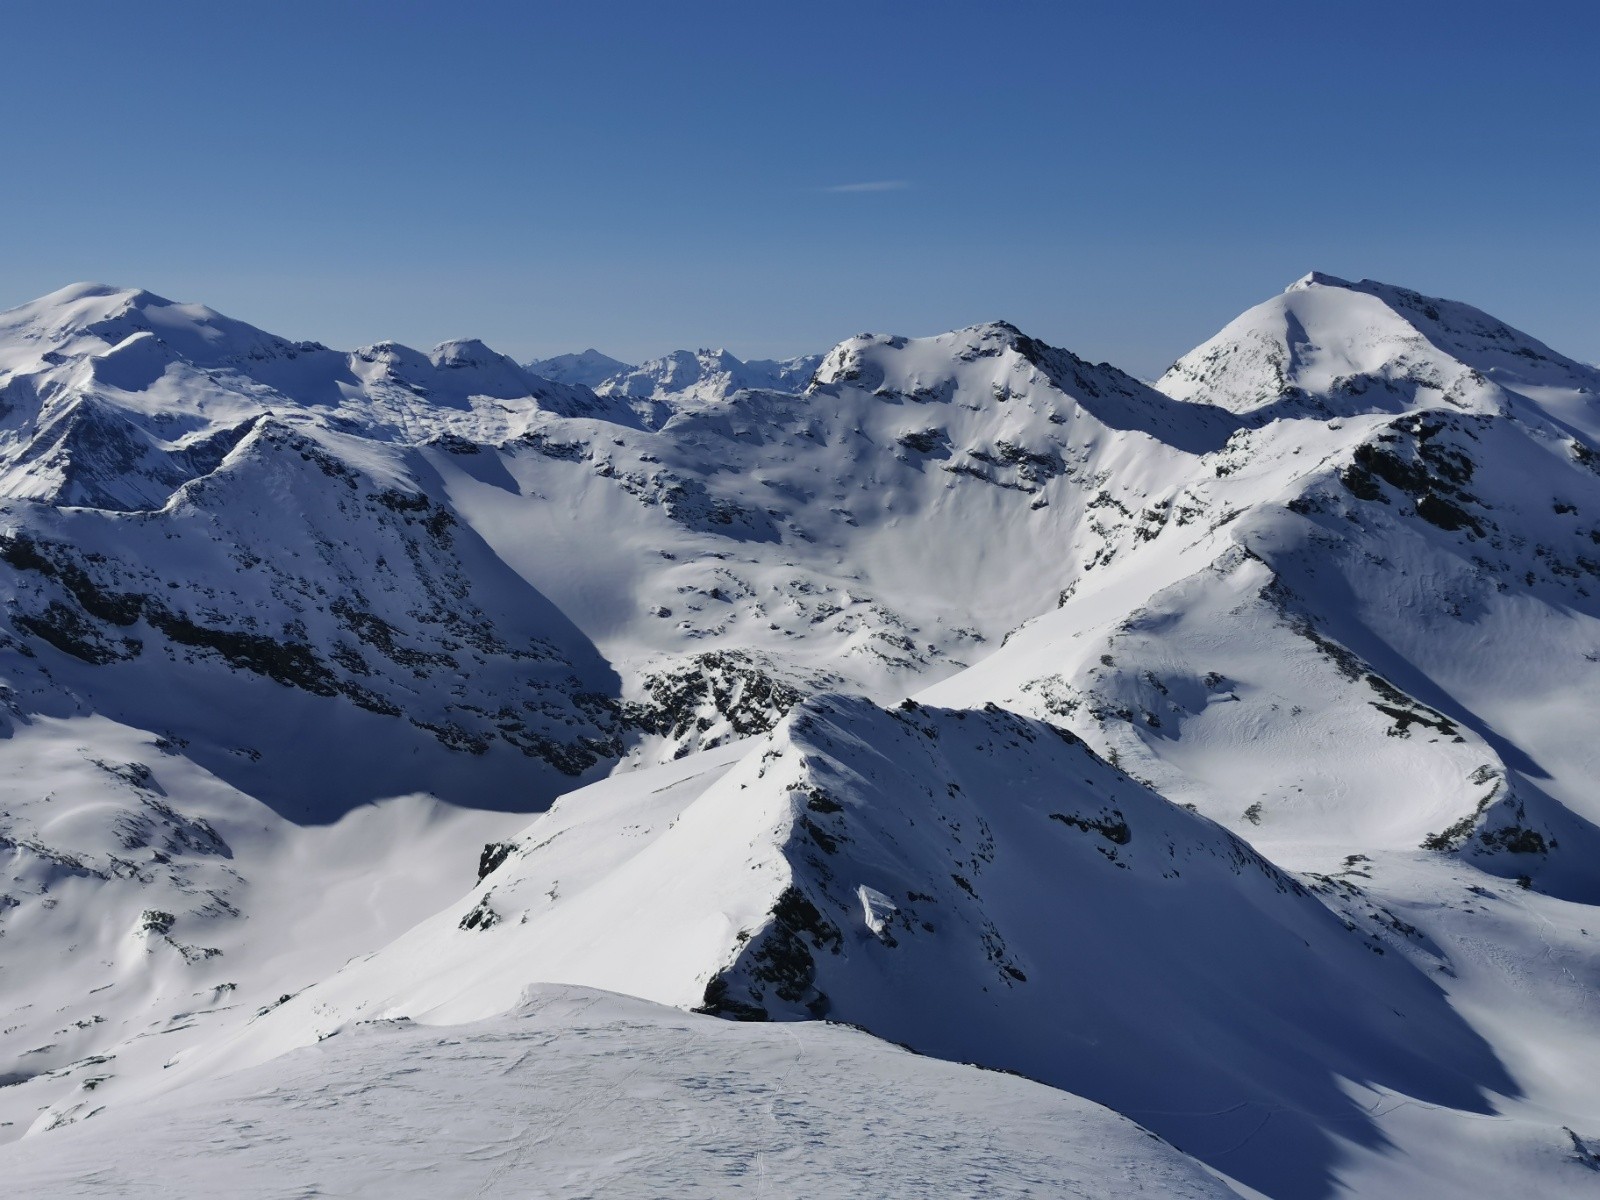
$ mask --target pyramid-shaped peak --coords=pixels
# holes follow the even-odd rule
[[[1174,398],[1211,404],[1264,421],[1281,416],[1324,418],[1438,407],[1485,413],[1505,412],[1516,395],[1538,407],[1557,391],[1571,395],[1580,407],[1600,386],[1595,370],[1561,355],[1535,339],[1473,306],[1367,278],[1356,282],[1313,271],[1282,292],[1244,312],[1213,337],[1178,360],[1157,385]]]

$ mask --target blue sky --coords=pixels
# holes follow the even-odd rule
[[[1386,280],[1476,303],[1575,356],[1600,361],[1600,4],[1158,2],[646,3],[47,3],[0,4],[6,171],[0,185],[0,307],[82,278],[129,284],[212,306],[286,335],[348,346],[390,337],[418,345],[470,334],[522,359],[591,345],[634,361],[679,346],[721,345],[747,357],[818,351],[862,329],[923,334],[1000,316],[1047,340],[1148,376],[1242,310],[1311,269]]]

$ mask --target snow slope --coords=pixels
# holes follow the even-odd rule
[[[1600,394],[1600,378],[1557,363],[1572,385],[1564,405],[1509,398],[1470,411],[1445,402],[1395,416],[1385,390],[1369,412],[1348,410],[1331,420],[1287,417],[1235,435],[1171,509],[1176,514],[1111,569],[1078,579],[1061,609],[1032,623],[960,683],[932,689],[929,697],[992,701],[1061,718],[1171,797],[1189,802],[1298,866],[1336,862],[1327,851],[1430,848],[1465,853],[1491,870],[1582,899],[1594,898],[1596,878],[1589,867],[1599,815],[1586,782],[1600,763],[1586,734],[1600,699],[1600,525],[1600,480],[1592,444],[1571,419],[1588,420]],[[1240,319],[1199,358],[1234,362],[1267,341],[1288,309],[1319,346],[1336,340],[1309,316],[1362,329],[1378,284],[1351,288],[1313,280]],[[1351,392],[1349,384],[1323,389],[1304,374],[1292,376],[1296,399],[1322,413]],[[1226,513],[1226,522],[1180,528],[1184,505]]]
[[[1129,1121],[1067,1094],[1016,1078],[922,1058],[842,1027],[738,1027],[608,993],[539,986],[502,1018],[443,1030],[401,1021],[371,1023],[248,1072],[198,1086],[141,1110],[0,1150],[9,1188],[39,1199],[72,1196],[169,1197],[211,1194],[222,1177],[230,1197],[317,1195],[430,1198],[499,1192],[535,1196],[787,1195],[980,1197],[1149,1195],[1202,1198],[1237,1194]]]

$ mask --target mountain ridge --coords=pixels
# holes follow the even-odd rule
[[[474,341],[330,351],[134,290],[78,285],[0,316],[0,750],[16,768],[1,794],[0,981],[29,996],[0,1039],[17,1067],[0,1097],[6,1135],[75,1123],[375,1020],[487,1020],[538,982],[596,986],[732,1017],[845,1020],[934,1054],[1026,1073],[1118,1109],[1225,1176],[1273,1196],[1322,1196],[1402,1178],[1391,1144],[1446,1180],[1452,1151],[1492,1172],[1513,1155],[1556,1195],[1569,1189],[1563,1128],[1587,1145],[1585,1063],[1600,1062],[1599,960],[1586,943],[1600,835],[1589,724],[1600,711],[1600,374],[1467,306],[1313,272],[1183,357],[1155,388],[994,321],[923,339],[864,333],[763,387],[717,355],[642,369],[637,385],[551,381]],[[421,881],[393,912],[356,897],[364,854],[375,877]],[[340,900],[314,935],[296,906],[323,884]],[[1167,1026],[1191,1031],[1138,1071],[1126,1065]],[[1541,996],[1507,1000],[1531,976],[1551,982]],[[1233,958],[1241,929],[1260,955]]]

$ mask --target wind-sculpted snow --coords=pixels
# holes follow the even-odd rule
[[[593,353],[523,367],[476,341],[333,351],[144,293],[82,284],[0,316],[0,757],[14,772],[0,799],[0,986],[20,997],[0,1022],[0,1129],[14,1136],[110,1115],[371,1019],[477,1020],[513,1009],[530,982],[581,983],[730,1017],[846,1021],[933,1054],[1011,1069],[1113,1106],[1230,1177],[1275,1196],[1582,1192],[1595,1167],[1594,1078],[1600,1078],[1600,958],[1593,950],[1600,756],[1600,374],[1472,308],[1386,285],[1312,274],[1181,359],[1155,389],[996,322],[924,339],[862,334],[816,360],[755,364],[704,351],[631,368]]]

